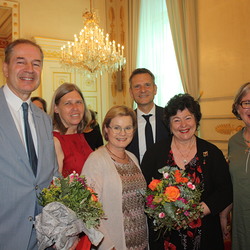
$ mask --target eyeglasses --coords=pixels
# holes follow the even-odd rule
[[[134,129],[133,126],[130,126],[123,128],[119,126],[112,126],[114,127],[109,126],[109,127],[112,131],[114,134],[119,134],[123,131],[122,130],[127,134],[128,134],[128,135],[133,133]]]
[[[246,100],[248,101],[241,101],[240,104],[243,109],[250,109],[250,100]]]

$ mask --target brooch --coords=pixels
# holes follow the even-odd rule
[[[206,158],[208,155],[208,151],[204,151],[203,154],[203,164],[206,164]]]

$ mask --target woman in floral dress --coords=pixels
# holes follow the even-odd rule
[[[203,213],[198,220],[190,221],[189,227],[186,229],[173,230],[167,233],[155,232],[152,221],[149,226],[150,240],[150,248],[159,250],[164,249],[190,250],[194,249],[211,250],[224,250],[223,239],[220,222],[220,212],[232,202],[232,186],[228,166],[222,152],[214,145],[206,141],[199,138],[195,135],[201,118],[200,106],[198,102],[188,94],[180,94],[175,96],[170,100],[165,108],[165,120],[172,136],[170,140],[157,143],[145,153],[141,166],[144,175],[147,183],[151,183],[152,177],[161,179],[161,175],[158,170],[165,166],[173,166],[186,171],[192,180],[194,184],[200,183],[203,187],[203,191],[200,203],[203,209]]]

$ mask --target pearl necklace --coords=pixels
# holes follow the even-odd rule
[[[104,147],[106,147],[110,154],[116,157],[121,160],[125,160],[127,156],[127,155],[128,154],[124,153],[125,154],[124,157],[120,157],[116,155],[109,149],[107,145]]]
[[[183,158],[183,162],[185,165],[189,162],[187,162],[187,158],[188,158],[193,146],[193,145],[195,141],[195,137],[193,140],[189,148],[189,149],[188,153],[185,157],[178,147],[176,143],[175,139],[174,137],[174,142],[175,146],[177,149],[179,153],[180,153]]]

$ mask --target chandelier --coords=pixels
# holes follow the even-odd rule
[[[91,1],[90,4],[90,11],[86,11],[83,15],[84,23],[84,28],[80,31],[79,36],[74,35],[74,42],[69,42],[61,47],[61,63],[67,68],[71,69],[73,68],[83,72],[88,75],[92,75],[96,76],[100,75],[104,72],[112,73],[122,69],[126,65],[126,60],[124,56],[124,47],[114,41],[110,41],[109,34],[104,35],[103,30],[99,27],[96,13],[92,11]]]

